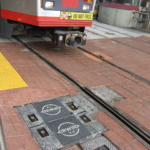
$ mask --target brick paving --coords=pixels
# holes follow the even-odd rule
[[[148,40],[145,40],[141,38],[143,37],[139,38],[115,38],[115,41],[117,41],[129,46],[131,46],[131,47],[136,49],[134,50],[140,51],[147,52],[145,53],[150,53],[150,44]]]
[[[34,55],[27,51],[21,51],[25,48],[19,44],[13,43],[0,43],[0,51],[11,64],[15,69],[21,76],[28,85],[28,87],[14,89],[8,90],[0,91],[0,114],[2,121],[6,140],[7,148],[7,150],[36,150],[40,149],[40,148],[32,137],[29,131],[24,123],[16,111],[14,106],[16,106],[34,102],[66,95],[71,95],[77,93],[78,91],[73,88],[70,84],[63,79],[56,73],[48,68],[48,66],[47,66],[36,57]]]
[[[15,43],[4,43],[0,43],[0,51],[21,76],[28,85],[28,87],[14,89],[2,91],[0,91],[0,113],[2,120],[8,150],[39,150],[41,149],[34,139],[32,137],[29,130],[19,116],[15,109],[15,106],[22,105],[47,99],[50,99],[66,95],[72,95],[79,92],[67,81],[66,81],[55,72],[50,69],[35,56],[25,49],[22,45]],[[150,98],[149,85],[140,81],[132,76],[101,61],[98,61],[86,56],[84,52],[82,52],[75,48],[74,49],[70,48],[50,46],[50,42],[34,42],[36,43],[29,43],[44,56],[73,77],[84,85],[90,87],[108,86],[125,98],[123,101],[113,103],[112,105],[118,108],[146,128],[150,130],[150,121],[149,117],[150,111],[150,105],[149,107]],[[148,150],[140,142],[109,116],[103,112],[100,112],[94,115],[94,116],[109,129],[103,134],[119,148],[123,150]],[[89,40],[87,44],[89,49],[92,48],[92,51],[98,53],[103,53],[113,60],[110,61],[122,62],[121,61],[120,57],[125,58],[129,58],[125,55],[121,55],[122,52],[126,53],[131,51],[134,55],[140,57],[141,52],[139,52],[128,47],[121,49],[121,45],[117,50],[115,49],[116,45],[108,39],[101,39],[99,40]],[[136,57],[134,60],[136,66],[130,66],[134,69],[143,62],[143,59],[148,59],[148,57],[145,53],[141,55],[142,60],[138,63]],[[64,149],[65,150],[79,150],[78,146],[74,145]],[[149,71],[148,68],[143,76],[149,78]],[[105,41],[106,43],[106,48],[108,45],[108,49],[103,50],[102,46]],[[149,40],[150,38],[145,36],[141,39]],[[112,54],[106,51],[112,48]],[[121,65],[127,66],[124,60]],[[120,50],[122,50],[115,55],[115,51]],[[140,66],[141,70],[145,68]],[[98,44],[99,48],[96,48]],[[145,76],[146,72],[148,76]]]
[[[108,86],[115,91],[116,91],[124,97],[125,97],[125,100],[118,102],[112,104],[118,108],[129,116],[133,119],[138,122],[144,127],[150,130],[149,121],[150,107],[149,103],[150,97],[150,90],[149,86],[145,83],[118,69],[103,62],[98,62],[86,56],[85,53],[75,48],[70,48],[60,47],[60,50],[54,56],[55,47],[53,48],[47,54],[48,48],[48,43],[30,43],[30,45],[40,52],[43,56],[50,60],[56,65],[76,79],[78,81],[84,85],[90,87]],[[96,45],[102,45],[101,42],[105,42],[102,40],[89,40],[86,47],[94,52],[102,52]],[[148,60],[150,55],[145,54],[141,55],[142,52],[134,51],[134,53],[140,53],[141,59],[140,64],[138,61],[133,64],[134,65],[142,64],[142,59],[144,63],[147,57]],[[107,38],[105,47],[112,48],[112,51],[115,51],[116,45],[114,49],[113,48],[114,43],[110,43]],[[122,62],[120,56],[125,57],[124,60],[131,57],[126,57],[126,55],[122,55],[120,51],[120,53],[116,53],[116,57],[118,58],[118,62]],[[126,46],[126,51],[124,49],[124,53],[127,51],[130,52],[130,48]],[[149,73],[150,69],[147,68],[145,72]],[[43,44],[42,52],[39,47]],[[114,59],[112,54],[108,56]],[[147,66],[150,62],[147,61]],[[102,53],[106,54],[104,50]],[[125,61],[130,65],[127,60]],[[144,58],[141,56],[145,56]],[[108,45],[107,40],[109,43]],[[145,66],[145,64],[142,65]]]
[[[136,139],[129,133],[117,123],[111,118],[106,114],[103,112],[99,112],[101,113],[95,114],[95,117],[106,126],[110,129],[108,131],[104,133],[105,136],[112,141],[113,141],[114,144],[120,148],[124,150],[131,149],[135,150],[137,145],[138,145],[138,149],[144,150],[148,149],[136,140],[138,139]]]
[[[145,42],[150,42],[150,36],[141,36],[143,37],[138,37],[141,39],[147,41]]]
[[[110,61],[116,64],[117,64],[122,67],[139,75],[149,80],[150,78],[149,74],[150,72],[150,54],[145,53],[143,52],[147,52],[150,53],[150,44],[148,43],[143,42],[132,38],[115,38],[113,42],[111,39],[103,39],[97,40],[99,39],[88,41],[86,46],[85,48],[90,51],[95,52],[101,52],[107,55],[113,59]],[[121,41],[121,43],[118,43],[114,41]],[[122,43],[126,44],[127,45],[122,45]],[[131,46],[133,47],[128,47]]]

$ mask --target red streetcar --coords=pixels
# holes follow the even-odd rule
[[[15,35],[28,34],[35,36],[43,36],[48,35],[56,45],[61,46],[59,45],[65,44],[68,46],[76,46],[85,45],[87,36],[84,32],[85,26],[92,26],[93,13],[95,6],[95,0],[0,0],[0,15],[1,13],[0,20],[0,34],[6,37],[11,37],[11,35]]]

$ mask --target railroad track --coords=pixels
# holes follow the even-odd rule
[[[99,35],[103,37],[111,40],[112,41],[119,43],[123,45],[134,49],[138,51],[140,51],[147,54],[150,54],[149,52],[143,51],[140,49],[130,45],[124,43],[114,39],[111,39],[104,35],[97,33],[97,32],[86,29],[86,31],[87,31],[94,34]],[[93,28],[94,31],[96,28]],[[145,42],[148,43],[150,42]],[[143,41],[144,41],[144,40],[143,39]]]
[[[83,92],[87,95],[89,96],[100,105],[107,114],[112,117],[117,121],[120,123],[131,133],[140,141],[148,148],[150,148],[150,144],[149,146],[150,140],[150,135],[149,131],[140,125],[136,122],[134,121],[125,114],[118,109],[114,107],[108,103],[102,98],[99,97],[93,93],[91,89],[90,89],[85,86],[84,86],[77,81],[71,76],[53,64],[53,63],[46,59],[39,53],[34,49],[27,44],[22,41],[17,37],[15,36],[16,39],[27,48],[44,62],[51,68],[53,69],[66,79],[70,81],[70,83],[74,84],[76,87],[78,89]]]
[[[118,30],[118,27],[116,29],[111,29],[98,24],[96,24],[96,22],[93,23],[94,26],[99,27],[108,30],[109,31],[115,32],[135,39],[135,40],[140,41],[150,44],[149,41],[147,41],[143,39],[137,39],[137,38],[135,38],[135,36],[130,35],[130,33],[128,34],[127,33],[124,33]],[[110,26],[105,24],[105,26]],[[99,22],[98,22],[99,23]],[[121,30],[122,30],[122,29]],[[131,30],[131,29],[130,29]],[[131,31],[130,32],[131,32]]]
[[[78,47],[79,49],[91,55],[96,57],[105,62],[121,70],[129,74],[137,79],[142,81],[147,84],[150,85],[150,80],[149,80],[138,75],[120,66],[110,61],[105,59],[103,56],[99,55],[97,55],[81,47]]]

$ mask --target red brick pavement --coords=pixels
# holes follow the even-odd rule
[[[150,53],[150,44],[148,40],[144,40],[143,37],[138,37],[140,38],[115,38],[114,40],[122,43],[126,45],[130,46],[134,48],[138,51],[139,50],[140,52],[140,50],[144,52]]]
[[[51,70],[35,56],[29,52],[21,51],[25,48],[19,44],[13,43],[0,43],[0,51],[9,61],[30,87],[21,88],[3,91],[0,91],[0,113],[4,129],[7,145],[7,150],[36,150],[40,149],[36,142],[32,137],[29,131],[22,120],[18,115],[14,107],[15,106],[22,105],[24,104],[51,98],[78,93],[72,86],[53,71]],[[42,42],[31,44],[45,56],[74,77],[79,81],[86,85],[91,87],[95,87],[105,85],[109,86],[116,91],[123,95],[126,99],[126,100],[112,104],[121,109],[133,118],[139,113],[137,117],[137,121],[143,120],[147,126],[149,122],[147,118],[149,113],[148,100],[149,94],[145,91],[148,90],[148,86],[134,78],[123,72],[107,65],[102,62],[99,63],[87,57],[83,53],[76,49],[66,48],[65,49],[53,47],[52,45],[50,49],[49,43]],[[131,149],[135,150],[140,148],[143,150],[147,149],[131,135],[112,119],[104,113],[99,113],[94,116],[110,129],[106,133],[105,131],[105,136],[113,142],[121,149]],[[77,145],[69,148],[66,148],[66,150],[73,149],[78,149]],[[131,91],[132,90],[127,88],[135,88],[137,93]],[[142,118],[142,111],[146,114],[145,118]],[[144,92],[145,97],[143,99],[141,96]],[[122,81],[127,81],[123,84],[126,86],[122,86]],[[128,108],[132,104],[132,111]],[[138,112],[139,108],[143,110]],[[137,102],[141,105],[136,105]],[[126,137],[129,136],[129,139]],[[140,95],[139,93],[143,93]],[[137,107],[136,109],[133,107]]]
[[[95,114],[95,117],[109,129],[110,130],[107,130],[104,134],[107,138],[113,142],[116,146],[123,150],[147,150],[147,148],[142,144],[129,133],[111,118],[106,114],[103,112],[102,112]]]
[[[24,47],[19,44],[13,43],[0,43],[0,51],[17,71],[28,85],[28,87],[21,88],[8,90],[4,91],[0,91],[0,115],[2,119],[3,126],[6,140],[7,148],[7,150],[36,150],[40,149],[39,147],[24,124],[24,123],[20,117],[17,113],[14,107],[15,106],[16,106],[43,100],[66,95],[73,94],[77,93],[77,90],[76,90],[67,82],[63,79],[56,73],[50,69],[45,64],[32,54],[29,52],[23,52]]]
[[[150,54],[150,44],[148,43],[142,42],[138,40],[135,40],[135,37],[133,41],[129,42],[127,41],[131,39],[129,38],[115,38],[115,40],[117,40],[129,45],[136,47],[139,49],[141,49],[141,52],[135,49],[126,45],[123,45],[120,43],[115,42],[110,39],[102,39],[92,40],[88,41],[86,46],[85,48],[92,52],[101,52],[113,58],[112,62],[137,74],[149,80],[150,78],[149,74],[150,72],[150,55],[146,53],[142,52],[142,51],[149,52]]]
[[[108,86],[120,94],[124,97],[125,97],[125,100],[118,102],[114,103],[113,105],[121,110],[132,118],[146,128],[150,130],[149,121],[150,107],[149,102],[150,98],[150,94],[149,85],[148,85],[126,73],[103,62],[99,62],[95,61],[84,55],[85,53],[75,48],[69,48],[61,47],[58,49],[60,50],[55,53],[55,46],[53,47],[48,51],[48,44],[50,43],[45,42],[47,43],[32,43],[31,45],[37,50],[45,57],[50,60],[59,67],[66,72],[76,79],[78,81],[84,85],[91,87]],[[98,52],[98,50],[101,51],[101,46],[101,42],[104,40],[90,40],[86,47],[88,47],[88,49],[92,48],[93,52]],[[109,43],[111,42],[107,39],[105,44],[103,44],[107,49],[112,48],[110,51],[115,54],[116,48],[116,46],[113,47],[114,43]],[[121,61],[120,55],[121,56],[127,58],[126,55],[122,55],[120,50],[120,52],[116,54],[116,58],[118,58],[118,63],[120,59],[120,63]],[[124,49],[125,54],[127,50],[129,53],[131,48],[126,49],[126,51]],[[42,45],[43,44],[42,50],[38,47]],[[140,53],[137,51],[132,51],[131,49],[131,52],[138,53]],[[100,45],[99,48],[95,45]],[[110,54],[109,56],[113,58]],[[147,54],[143,54],[142,56]],[[133,64],[137,65],[137,63]],[[148,68],[147,71],[149,71]],[[149,56],[144,56],[147,57]],[[125,61],[128,62],[127,60]]]
[[[138,37],[138,38],[146,41],[146,42],[150,42],[150,36],[140,36],[142,37]]]

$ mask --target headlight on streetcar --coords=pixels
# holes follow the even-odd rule
[[[88,4],[84,4],[83,6],[83,10],[90,10],[90,6]]]
[[[46,1],[45,4],[45,8],[50,9],[48,8],[53,8],[54,6],[54,2],[50,1]]]

